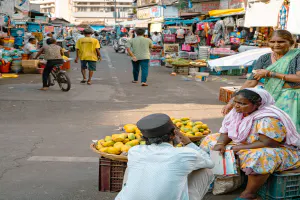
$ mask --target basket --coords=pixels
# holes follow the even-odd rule
[[[201,140],[203,138],[207,136],[205,135],[201,136],[197,136],[191,137],[188,138],[193,142],[197,142]]]
[[[127,168],[127,163],[122,162],[108,159],[106,158],[99,158],[99,181],[98,190],[102,192],[117,192],[121,191],[126,168]]]
[[[93,142],[90,146],[91,149],[95,152],[99,154],[103,157],[116,161],[123,162],[127,162],[128,160],[127,156],[119,155],[110,154],[103,152],[98,151],[95,147],[95,145]]]
[[[268,200],[290,200],[295,199],[300,200],[300,173],[296,173],[298,174],[272,174],[266,183],[262,186],[258,192],[258,193],[263,199]]]

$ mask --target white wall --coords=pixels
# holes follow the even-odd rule
[[[70,6],[69,0],[55,0],[56,9],[55,10],[55,17],[59,18],[63,18],[68,21],[72,20],[71,19],[71,15],[70,10],[71,4]]]

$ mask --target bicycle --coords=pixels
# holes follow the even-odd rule
[[[48,84],[49,86],[53,86],[55,85],[55,81],[57,82],[61,90],[65,92],[69,91],[71,88],[71,83],[70,79],[65,71],[62,71],[61,68],[62,65],[60,64],[56,65],[55,65],[49,76],[48,80]]]

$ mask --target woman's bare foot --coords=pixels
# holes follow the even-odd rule
[[[87,83],[88,85],[92,85],[91,80],[88,80]]]
[[[142,86],[148,86],[148,84],[146,83],[142,83]]]
[[[50,88],[46,87],[42,87],[44,88],[42,88],[38,89],[42,91],[46,91]]]

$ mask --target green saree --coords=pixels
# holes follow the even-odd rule
[[[293,121],[296,126],[298,133],[300,133],[300,89],[297,89],[283,88],[285,81],[282,80],[277,78],[267,78],[265,84],[265,88],[274,98],[276,102],[276,106],[284,111],[291,117]],[[287,74],[288,73],[289,65],[292,59],[293,59],[300,53],[300,49],[292,49],[294,50],[290,50],[287,54],[267,68],[269,71],[283,74]]]

